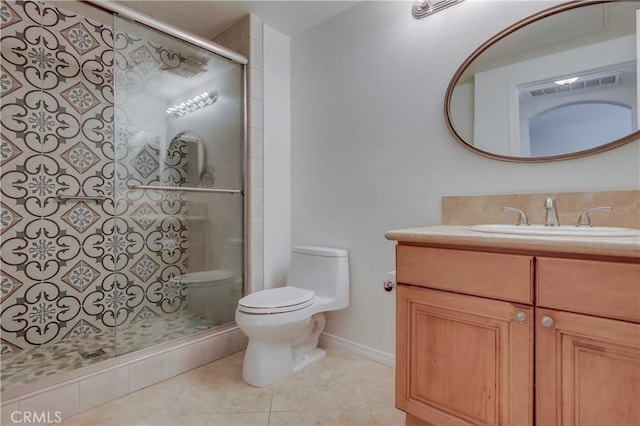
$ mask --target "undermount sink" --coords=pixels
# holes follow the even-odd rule
[[[488,233],[529,235],[562,236],[619,237],[640,237],[640,232],[638,229],[614,227],[588,226],[581,227],[570,225],[553,226],[535,225],[518,225],[496,224],[483,224],[481,225],[475,225],[468,228],[472,231]]]

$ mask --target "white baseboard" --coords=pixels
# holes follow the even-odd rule
[[[340,349],[389,366],[395,367],[395,355],[384,352],[355,342],[333,335],[324,332],[320,334],[319,346],[325,348],[335,348]]]

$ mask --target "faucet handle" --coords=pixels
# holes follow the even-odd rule
[[[611,207],[608,206],[604,207],[595,207],[584,210],[580,215],[576,226],[581,227],[587,227],[591,226],[589,214],[592,212],[597,211],[611,211],[614,209]]]
[[[556,205],[555,198],[551,197],[547,197],[545,200],[545,209],[556,209]]]
[[[525,212],[517,208],[511,207],[502,207],[502,211],[513,211],[518,213],[519,214],[518,221],[517,225],[522,226],[528,226],[529,225],[528,220],[528,218]]]

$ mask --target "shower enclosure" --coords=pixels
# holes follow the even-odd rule
[[[2,1],[1,138],[2,388],[73,369],[231,322],[243,288],[243,166],[245,122],[244,66],[209,51],[116,15],[108,22],[98,22],[46,2]]]

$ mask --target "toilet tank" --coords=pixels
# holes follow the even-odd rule
[[[349,305],[349,281],[348,252],[343,249],[323,247],[301,246],[292,248],[291,260],[287,280],[287,285],[314,291],[317,297],[332,298],[331,309],[341,309]]]

